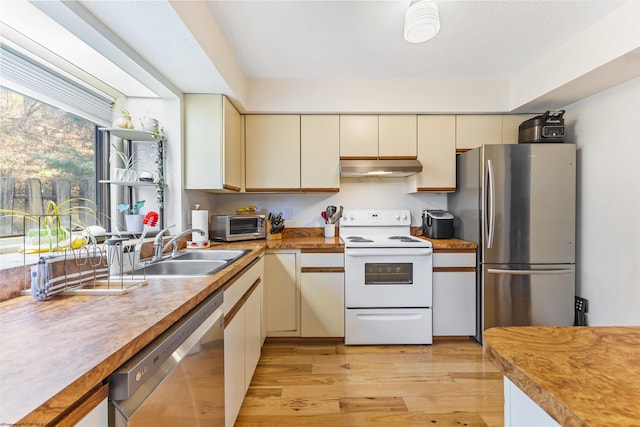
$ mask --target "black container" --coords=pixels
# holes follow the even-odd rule
[[[563,119],[564,109],[557,111],[547,111],[542,115],[537,116],[527,120],[519,125],[519,134],[518,143],[559,143],[564,142],[565,135],[564,118]]]
[[[454,237],[453,226],[454,217],[450,212],[442,210],[422,210],[422,234],[426,237],[436,239],[448,239]]]

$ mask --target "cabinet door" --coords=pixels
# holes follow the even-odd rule
[[[340,115],[340,158],[369,158],[374,159],[378,157],[378,115]]]
[[[438,272],[434,271],[433,276],[433,336],[473,336],[476,332],[476,273],[465,271],[446,271]]]
[[[245,307],[242,307],[225,327],[224,332],[224,359],[225,403],[225,427],[233,427],[243,401],[245,393]]]
[[[185,189],[205,189],[210,190],[215,189],[219,190],[223,188],[222,162],[223,156],[223,112],[222,95],[210,94],[184,94],[184,101],[185,146],[184,151],[185,160],[184,171]]]
[[[259,360],[261,352],[262,341],[261,334],[261,297],[263,284],[261,282],[250,295],[245,304],[245,388],[244,393],[247,391]]]
[[[344,291],[344,273],[331,273],[320,272],[316,273],[302,273],[301,278],[301,336],[306,337],[344,337],[344,316],[345,312]]]
[[[224,161],[224,177],[223,188],[228,190],[241,191],[241,128],[242,122],[240,114],[226,97],[223,97],[224,135],[223,155]]]
[[[379,115],[379,131],[378,154],[380,158],[394,159],[401,158],[408,158],[413,159],[417,158],[417,126],[416,115]]]
[[[287,191],[300,189],[300,115],[246,115],[245,120],[246,191]]]
[[[265,286],[266,300],[267,332],[268,336],[299,336],[299,317],[298,313],[299,299],[297,276],[296,252],[275,252],[265,254]]]
[[[535,114],[518,114],[514,115],[502,115],[502,144],[517,144],[519,135],[519,125],[523,122],[535,116]]]
[[[417,117],[418,125],[418,160],[423,164],[423,171],[410,177],[408,181],[412,192],[419,191],[452,192],[456,190],[456,118],[452,115],[422,115]]]
[[[338,115],[301,115],[301,190],[310,190],[339,191],[340,183],[340,130],[339,125],[340,121]]]
[[[456,146],[457,150],[465,151],[471,149],[487,144],[502,144],[502,117],[499,115],[458,115],[456,118]]]

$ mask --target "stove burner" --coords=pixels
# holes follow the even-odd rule
[[[374,241],[372,240],[370,240],[363,237],[357,236],[348,236],[347,239],[348,241],[358,243],[370,243]]]
[[[390,236],[389,239],[393,240],[397,240],[404,243],[409,243],[416,242],[417,240],[410,236]]]

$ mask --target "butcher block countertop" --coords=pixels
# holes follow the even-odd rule
[[[503,327],[486,330],[484,334],[484,352],[507,377],[562,426],[622,427],[640,425],[640,327]]]
[[[58,296],[46,301],[38,301],[30,296],[21,296],[0,302],[0,336],[2,347],[0,354],[0,424],[44,425],[53,422],[70,407],[102,382],[114,371],[207,297],[219,289],[268,250],[293,249],[341,252],[344,247],[339,237],[325,239],[320,229],[286,229],[281,240],[258,240],[224,244],[212,243],[212,249],[251,249],[249,253],[228,267],[208,278],[170,279],[148,278],[148,284],[134,289],[124,295],[98,296]],[[452,243],[438,242],[434,247],[450,247]]]

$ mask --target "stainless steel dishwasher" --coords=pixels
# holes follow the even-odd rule
[[[205,300],[121,367],[109,377],[109,427],[178,426],[224,426],[224,316],[222,311],[223,293],[219,291]]]

